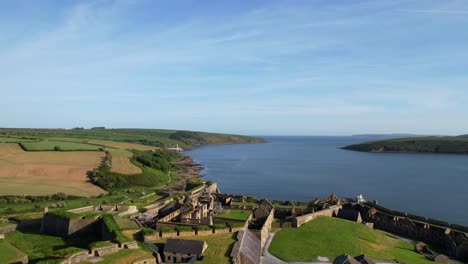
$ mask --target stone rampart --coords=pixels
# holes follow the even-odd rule
[[[445,254],[463,262],[468,262],[468,238],[465,232],[466,227],[454,225],[445,222],[405,213],[390,210],[374,204],[368,203],[369,204],[357,206],[360,211],[364,221],[373,223],[374,228],[418,240],[435,246],[441,250]]]
[[[64,217],[49,213],[47,213],[43,216],[41,228],[41,233],[51,235],[65,237],[69,236],[68,235],[69,219]]]
[[[95,207],[96,206],[87,206],[85,207],[77,208],[75,209],[69,210],[67,211],[73,213],[77,214],[80,214],[86,212],[94,211]]]
[[[70,219],[69,222],[68,231],[67,236],[84,236],[98,232],[99,226],[99,221],[98,217],[93,217],[95,218],[86,218]]]
[[[342,206],[336,206],[330,208],[311,213],[296,217],[295,216],[292,220],[292,227],[296,228],[314,219],[319,216],[324,216],[331,217],[336,216],[339,210],[342,209]]]

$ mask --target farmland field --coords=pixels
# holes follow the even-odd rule
[[[49,141],[48,141],[47,140],[36,142],[25,142],[21,144],[29,151],[55,150],[54,149],[55,147],[59,147],[61,151],[62,150],[66,151],[81,150],[99,150],[99,146],[80,143],[74,142]]]
[[[104,152],[92,151],[64,152],[26,152],[21,149],[18,144],[10,143],[0,143],[0,195],[45,195],[63,192],[70,195],[83,196],[94,196],[105,192],[105,191],[89,182],[87,178],[86,173],[99,165],[104,156]]]
[[[35,140],[29,139],[24,139],[12,137],[1,137],[0,135],[0,143],[8,143],[12,142],[12,143],[16,142],[20,143],[18,142],[31,142]]]
[[[142,151],[146,151],[155,149],[159,149],[156,147],[143,145],[141,144],[130,143],[122,142],[111,141],[103,140],[89,140],[88,143],[93,144],[109,147],[120,149],[133,149]]]
[[[131,162],[129,158],[125,156],[118,155],[114,156],[113,154],[112,158],[112,162],[111,171],[117,173],[130,175],[133,174],[138,174],[142,173],[142,170]]]

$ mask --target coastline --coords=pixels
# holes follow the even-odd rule
[[[203,176],[199,173],[202,169],[203,171],[203,166],[200,164],[195,162],[192,157],[188,156],[189,155],[184,155],[182,159],[173,162],[177,169],[178,175],[180,178],[186,181],[191,179],[194,178],[200,178]]]

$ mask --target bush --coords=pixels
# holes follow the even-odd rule
[[[206,231],[211,230],[211,228],[207,226],[197,226],[193,227],[194,230],[201,231]]]
[[[142,229],[141,230],[144,235],[152,235],[156,234],[156,230],[155,230],[151,228],[146,227],[142,227]]]
[[[179,226],[174,229],[177,231],[182,232],[193,231],[193,229],[189,227],[185,226]]]

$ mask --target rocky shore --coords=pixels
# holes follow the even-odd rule
[[[192,157],[187,156],[185,156],[181,159],[173,162],[177,169],[178,175],[181,179],[188,180],[194,178],[201,178],[202,176],[199,172],[203,169],[202,165],[199,164],[195,162]]]

